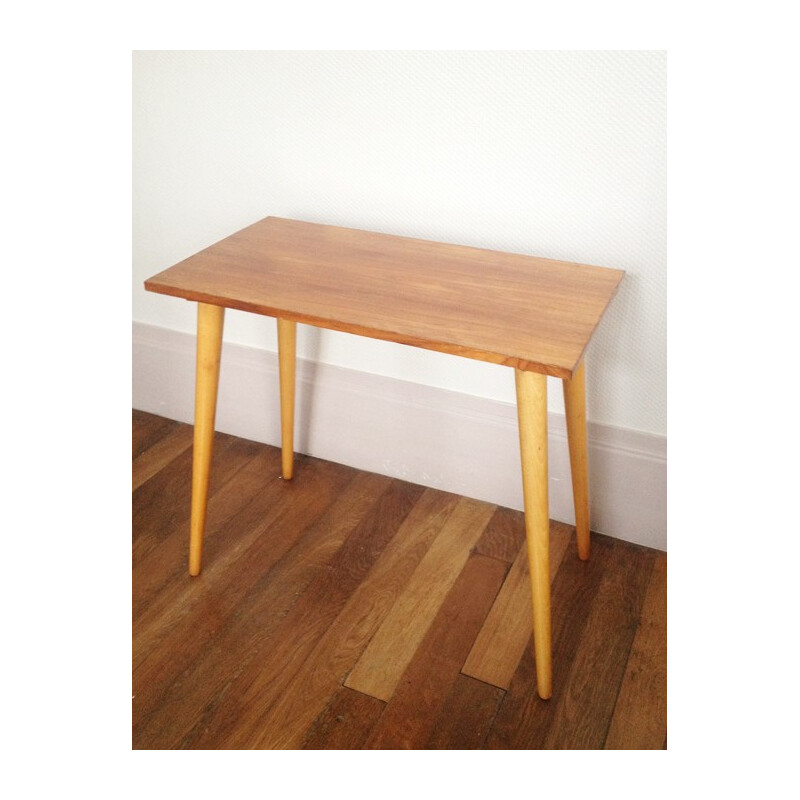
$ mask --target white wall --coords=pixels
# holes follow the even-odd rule
[[[621,268],[628,274],[589,351],[588,414],[590,421],[653,434],[666,434],[666,54],[661,51],[415,51],[246,52],[242,51],[146,51],[133,54],[133,319],[185,333],[195,330],[194,307],[189,303],[143,292],[143,279],[260,218],[275,215]],[[506,402],[514,401],[513,374],[506,368],[347,335],[304,329],[298,339],[300,357]],[[276,350],[274,321],[231,311],[226,318],[225,341]],[[564,410],[555,381],[549,399],[551,411]]]

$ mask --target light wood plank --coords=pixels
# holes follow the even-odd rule
[[[639,623],[605,743],[605,749],[660,749],[665,746],[667,731],[667,555],[660,553],[656,557]]]
[[[530,582],[527,549],[522,545],[500,592],[475,642],[462,670],[464,674],[506,690],[520,661],[527,649],[533,629],[530,592]],[[552,584],[570,541],[571,528],[565,524],[551,521],[550,528],[550,579]]]
[[[267,217],[145,281],[147,290],[430,349],[569,378],[625,273],[618,270],[271,217]]]
[[[433,620],[444,598],[457,578],[467,560],[470,550],[482,533],[495,509],[492,505],[474,500],[462,498],[445,524],[441,532],[411,577],[406,588],[398,599],[345,682],[348,687],[386,701],[390,699],[403,673]]]

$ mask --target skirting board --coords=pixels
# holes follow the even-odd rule
[[[523,508],[516,410],[515,405],[354,370],[298,359],[295,447],[298,452],[519,510]],[[666,551],[666,437],[588,422],[588,450],[592,531]],[[276,353],[224,342],[215,429],[240,437],[277,446],[280,442],[278,372]],[[133,408],[181,421],[193,422],[195,336],[141,323],[133,323]],[[549,448],[550,517],[573,525],[574,516],[564,415],[549,413]]]

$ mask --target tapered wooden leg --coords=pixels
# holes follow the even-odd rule
[[[590,532],[587,451],[587,440],[585,398],[585,363],[583,360],[573,374],[572,379],[564,379],[563,384],[574,503],[576,523],[576,534],[579,559],[588,560],[590,553]]]
[[[293,475],[293,457],[294,453],[293,444],[295,397],[296,349],[296,322],[278,318],[277,322],[278,332],[281,419],[282,463],[282,478],[289,481]]]
[[[208,489],[213,443],[224,314],[224,308],[198,302],[198,320],[195,409],[192,488],[189,567],[190,574],[196,577],[201,571],[202,550],[208,495]]]
[[[549,699],[552,693],[550,582],[549,577],[549,524],[547,426],[547,392],[546,375],[537,373],[515,370],[526,533],[532,589],[534,642],[538,694],[543,699]]]

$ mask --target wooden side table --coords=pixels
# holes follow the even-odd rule
[[[283,478],[292,478],[295,381],[296,326],[298,322],[507,365],[515,369],[526,532],[532,589],[537,688],[542,699],[552,693],[547,450],[547,374],[563,379],[579,558],[589,559],[590,539],[586,441],[584,351],[623,276],[623,271],[271,217],[266,217],[145,281],[145,289],[198,302],[197,362],[189,573],[200,573],[225,307],[276,317],[279,349]]]

